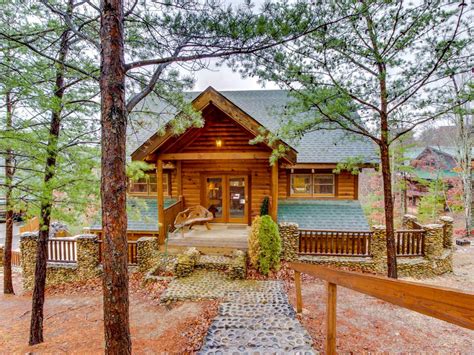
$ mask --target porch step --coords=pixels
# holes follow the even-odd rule
[[[223,300],[226,302],[233,302],[239,304],[283,304],[288,303],[288,299],[284,291],[267,292],[255,291],[237,291],[233,292],[228,292]]]
[[[267,347],[251,348],[251,352],[246,348],[242,346],[237,348],[227,348],[224,350],[218,349],[213,349],[201,350],[198,354],[207,355],[225,355],[229,354],[236,355],[265,355],[269,354],[274,355],[312,355],[317,354],[313,349],[309,348],[306,350],[294,350],[290,351],[286,350],[278,350],[273,347]]]
[[[249,317],[256,318],[276,316],[291,317],[295,317],[295,312],[293,308],[289,303],[277,304],[244,304],[233,302],[223,302],[219,307],[219,314],[223,316],[238,317]]]
[[[227,256],[219,255],[201,255],[198,260],[195,266],[196,268],[200,268],[210,270],[227,270],[232,260],[232,258]]]
[[[311,342],[310,336],[304,331],[300,330],[296,331],[286,330],[254,330],[229,328],[227,329],[219,329],[208,331],[208,339],[210,339],[203,350],[209,353],[211,350],[222,349],[222,353],[231,353],[230,349],[236,349],[242,351],[247,351],[251,350],[252,354],[258,351],[262,352],[275,351],[281,351],[287,353],[290,351],[297,352],[305,352],[312,353]]]
[[[272,330],[285,330],[294,331],[304,329],[297,319],[289,317],[280,317],[274,316],[250,318],[251,317],[241,317],[219,316],[214,319],[210,327],[210,330],[219,329],[227,329],[231,328],[236,329],[259,330],[263,330],[267,331]]]

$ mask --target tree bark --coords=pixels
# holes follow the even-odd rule
[[[472,168],[471,163],[472,155],[471,151],[472,147],[472,136],[471,132],[472,126],[472,120],[469,119],[470,114],[465,110],[460,98],[460,89],[455,76],[452,76],[452,79],[457,102],[460,106],[454,111],[455,123],[457,127],[457,137],[456,141],[458,153],[456,159],[460,169],[461,169],[461,178],[463,190],[462,197],[464,212],[464,223],[466,232],[466,236],[470,236],[472,227]]]
[[[394,207],[392,193],[391,171],[389,153],[389,146],[382,141],[380,145],[381,163],[383,181],[384,199],[386,233],[387,255],[387,276],[393,278],[397,278],[397,265],[395,241],[394,220]]]
[[[43,342],[43,318],[45,294],[47,255],[47,248],[53,202],[53,190],[51,185],[51,181],[54,177],[56,169],[56,164],[58,152],[58,140],[60,131],[62,108],[62,104],[64,93],[64,79],[66,68],[62,63],[64,63],[68,54],[69,38],[69,30],[66,30],[62,35],[58,58],[59,60],[56,71],[54,94],[54,99],[57,104],[52,110],[47,148],[47,153],[41,200],[39,238],[38,236],[35,272],[35,281],[33,293],[29,345],[34,345]],[[69,11],[72,11],[73,0],[69,0]]]
[[[7,148],[5,156],[5,178],[6,192],[5,196],[6,208],[6,225],[3,267],[4,269],[4,294],[14,294],[12,278],[12,266],[11,261],[13,233],[13,207],[12,200],[13,178],[14,173],[13,160],[14,159],[12,150]],[[9,90],[6,94],[6,106],[7,110],[6,115],[6,130],[11,132],[12,128],[12,108],[11,93]]]
[[[101,174],[102,226],[104,242],[103,263],[104,272],[103,281],[103,292],[105,347],[105,354],[131,354],[131,347],[129,323],[128,268],[127,240],[126,187],[127,181],[125,168],[126,160],[126,138],[127,116],[125,101],[125,64],[124,59],[123,0],[101,0],[101,27],[100,31],[101,51],[101,72],[100,76],[102,149]]]

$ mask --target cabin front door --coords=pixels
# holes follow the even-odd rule
[[[248,223],[248,177],[244,175],[213,175],[205,177],[205,207],[214,214],[214,221],[225,223]]]

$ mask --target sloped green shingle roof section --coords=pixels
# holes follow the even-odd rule
[[[127,230],[132,231],[158,231],[158,214],[157,199],[153,198],[131,198],[129,197],[127,201],[127,205],[128,223]],[[92,229],[99,230],[102,228],[100,214],[97,220],[90,228]],[[176,199],[166,198],[164,201],[164,207],[165,209],[177,201]]]
[[[287,143],[298,152],[297,157],[297,163],[340,163],[352,158],[362,159],[364,163],[374,164],[379,162],[378,153],[375,145],[367,138],[338,129],[328,129],[324,130],[318,130],[306,133],[300,140]],[[288,91],[282,90],[251,90],[247,91],[220,91],[218,92],[249,115],[269,131],[276,132],[282,124],[283,114],[288,104],[293,100]],[[155,115],[141,115],[140,124],[129,127],[128,150],[130,154],[145,142],[177,114],[171,106],[165,104],[153,95],[149,95],[139,106],[138,111],[155,113]],[[189,92],[184,94],[190,102],[202,92]]]
[[[370,228],[359,201],[353,200],[280,200],[278,208],[278,222],[292,222],[298,224],[300,229],[330,230],[345,231],[369,231]]]

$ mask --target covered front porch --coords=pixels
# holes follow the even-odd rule
[[[199,225],[193,226],[191,230],[181,231],[183,230],[176,230],[168,235],[167,245],[170,247],[178,247],[182,246],[186,247],[207,248],[225,248],[247,250],[247,245],[248,235],[250,227],[245,224],[210,223],[210,229],[208,229],[203,225]]]

